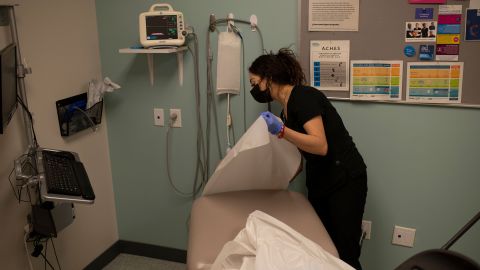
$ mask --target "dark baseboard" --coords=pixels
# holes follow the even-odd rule
[[[182,263],[186,263],[187,254],[185,250],[158,246],[149,244],[140,243],[122,240],[118,240],[118,241],[105,251],[88,265],[83,269],[88,270],[98,270],[103,268],[109,263],[117,256],[121,253],[136,255]]]
[[[165,260],[182,263],[186,263],[186,256],[187,254],[185,250],[183,250],[172,248],[164,247],[148,244],[119,240],[119,242],[122,248],[122,253],[143,256],[152,258]]]
[[[119,241],[117,241],[105,251],[100,255],[84,268],[84,270],[96,270],[104,268],[109,263],[117,256],[121,253],[121,247]]]

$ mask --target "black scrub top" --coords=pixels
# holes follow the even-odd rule
[[[366,166],[352,139],[344,125],[341,118],[336,110],[327,98],[321,91],[309,86],[295,86],[290,95],[287,106],[288,114],[286,120],[282,111],[281,116],[286,126],[291,129],[306,134],[303,125],[316,116],[321,116],[324,126],[325,133],[328,145],[327,155],[323,156],[310,153],[300,150],[306,161],[306,179],[308,191],[314,194],[324,194],[329,192],[342,185],[347,181],[365,172]]]

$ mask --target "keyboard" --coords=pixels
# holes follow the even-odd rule
[[[79,196],[87,200],[94,200],[95,196],[83,164],[75,159],[75,157],[72,153],[64,151],[56,151],[42,150],[43,164],[45,176],[45,181],[48,193],[64,195]]]

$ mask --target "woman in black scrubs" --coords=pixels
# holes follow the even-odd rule
[[[367,191],[367,181],[366,166],[351,137],[346,129],[340,116],[330,102],[322,92],[312,87],[306,85],[305,76],[293,52],[287,49],[282,49],[276,54],[272,53],[260,56],[252,64],[249,69],[252,88],[251,93],[256,101],[264,103],[275,100],[284,107],[280,114],[282,121],[268,111],[261,114],[267,123],[269,132],[294,144],[300,149],[306,161],[306,183],[308,190],[308,198],[325,226],[337,249],[341,259],[356,269],[362,269],[359,260],[360,252],[361,226]]]

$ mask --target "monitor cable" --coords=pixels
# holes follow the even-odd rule
[[[197,130],[196,135],[196,143],[197,151],[194,179],[191,192],[185,192],[181,190],[175,185],[170,168],[170,154],[171,136],[173,125],[178,116],[176,114],[172,114],[168,125],[166,143],[166,152],[167,174],[170,185],[177,195],[184,197],[190,197],[194,199],[200,191],[206,182],[207,173],[205,167],[206,160],[205,147],[205,143],[201,118],[200,85],[199,81],[198,38],[192,26],[187,27],[188,32],[187,36],[188,38],[192,37],[193,39],[194,49],[187,45],[189,52],[192,54],[194,62],[195,86],[195,97],[196,119],[197,123],[196,126]]]
[[[193,191],[191,192],[185,192],[181,190],[175,185],[170,168],[170,149],[171,139],[170,137],[171,131],[173,124],[177,118],[177,115],[173,114],[170,118],[170,122],[169,122],[167,131],[166,148],[166,160],[167,174],[169,182],[170,185],[177,195],[184,197],[195,197],[195,196],[200,190],[202,186],[202,182],[199,183],[201,184],[197,184],[196,177],[194,182]],[[197,159],[196,174],[197,176],[198,171],[200,168],[200,166],[198,166],[198,161]]]
[[[17,93],[17,100],[19,104],[20,104],[24,111],[27,115],[29,120],[29,123],[32,129],[33,137],[33,141],[34,145],[32,146],[36,149],[39,145],[37,139],[34,127],[33,118],[32,114],[28,108],[28,107],[19,95]]]

